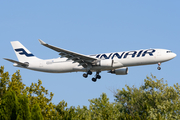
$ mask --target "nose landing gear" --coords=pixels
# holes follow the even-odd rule
[[[160,70],[161,70],[161,66],[160,68],[161,63],[159,61],[157,69]]]

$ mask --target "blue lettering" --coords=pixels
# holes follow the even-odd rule
[[[114,59],[114,57],[118,57],[116,58],[121,59],[123,57],[123,58],[128,58],[126,57],[130,55],[133,59],[136,55],[136,57],[140,57],[142,55],[143,58],[146,54],[150,54],[148,55],[153,56],[153,53],[156,51],[154,49],[150,49],[148,50],[144,50],[146,51],[142,50],[138,51],[140,52],[136,51],[131,51],[124,53],[126,52],[120,53],[122,54],[116,53],[112,54],[114,53],[109,54],[109,56],[106,54],[101,54],[103,55],[99,54],[95,57],[98,58],[102,59],[104,56],[104,59],[110,59],[111,56],[111,59]],[[24,53],[24,51],[21,53],[19,54],[25,54],[25,55],[28,53]],[[18,50],[21,51],[23,50]],[[30,55],[29,53],[28,55]],[[124,55],[124,57],[122,56]]]
[[[113,60],[114,56],[118,57],[118,59],[121,59],[124,53],[125,53],[124,51],[121,55],[121,56],[117,53],[115,53],[112,57]]]
[[[109,59],[111,57],[112,53],[108,56],[108,58],[106,54],[103,54],[100,58],[100,60],[103,56],[105,59]]]
[[[141,52],[140,50],[137,56],[137,57],[141,57],[140,56],[143,51],[142,49]]]
[[[97,58],[101,55],[99,54],[95,57]]]
[[[127,52],[124,56],[124,58],[127,58],[128,55],[132,55],[132,58],[135,57],[135,56],[137,52],[135,51],[129,51],[131,52]]]
[[[150,54],[148,55],[153,56],[153,53],[156,51],[154,49],[150,49],[145,51],[144,52],[142,55],[143,58],[146,54]]]

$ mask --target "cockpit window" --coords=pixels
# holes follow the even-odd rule
[[[172,53],[172,51],[165,51],[168,53]]]

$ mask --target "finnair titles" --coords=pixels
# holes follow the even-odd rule
[[[129,54],[132,58],[137,57],[141,57],[139,56],[143,57],[147,54],[150,54],[148,55],[153,56],[153,53],[157,50],[153,49],[149,49],[147,50],[133,51],[124,52],[120,53],[110,53],[109,55],[105,54],[101,54],[103,55],[99,54],[95,57],[98,58],[102,59],[104,56],[104,59],[114,59],[112,58],[117,57],[119,59],[123,58],[127,58]]]
[[[97,79],[101,79],[100,72],[103,71],[108,71],[108,73],[110,73],[118,75],[124,75],[128,74],[128,67],[135,66],[143,65],[158,64],[157,70],[161,69],[160,65],[164,62],[168,61],[176,57],[176,54],[169,50],[165,49],[155,49],[139,50],[123,52],[107,53],[103,54],[89,55],[85,55],[77,53],[57,47],[48,44],[39,39],[39,41],[42,45],[51,49],[59,53],[60,57],[56,59],[45,59],[47,60],[40,59],[35,56],[18,41],[15,41],[11,42],[13,48],[16,55],[18,59],[18,61],[10,59],[4,58],[4,59],[14,63],[14,66],[28,69],[37,71],[53,73],[57,73],[78,72],[85,72],[82,77],[86,78],[94,72],[96,72],[95,76],[92,79],[93,83],[97,81]]]

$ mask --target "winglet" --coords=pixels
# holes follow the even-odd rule
[[[41,45],[42,43],[42,45],[47,44],[45,42],[40,39],[38,39]]]

